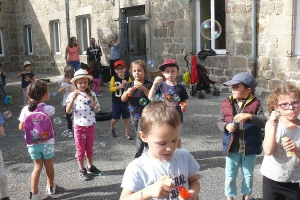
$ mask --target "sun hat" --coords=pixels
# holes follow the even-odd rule
[[[122,67],[126,67],[126,65],[124,61],[123,60],[119,60],[114,63],[114,68],[118,67],[120,64]]]
[[[87,78],[91,80],[94,78],[90,75],[89,75],[87,71],[83,69],[80,69],[76,71],[73,78],[72,78],[70,82],[73,83],[77,80],[83,78]]]
[[[32,64],[28,61],[25,61],[23,67],[25,67],[26,65],[30,65]]]
[[[165,60],[161,66],[159,66],[159,70],[164,71],[165,67],[168,66],[176,66],[179,71],[179,67],[176,61],[177,60],[173,60],[167,59],[169,60]]]
[[[251,74],[247,72],[241,72],[237,74],[231,79],[231,80],[224,83],[222,84],[225,86],[229,86],[234,85],[239,83],[243,83],[247,85],[253,89],[255,89],[255,88],[257,84],[255,79],[252,74]]]

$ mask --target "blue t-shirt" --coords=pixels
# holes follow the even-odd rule
[[[22,76],[22,84],[21,82],[22,88],[26,88],[29,84],[30,83],[32,83],[28,80],[28,76],[31,80],[35,75],[33,72],[29,72],[29,73],[22,74],[21,78]]]
[[[188,99],[189,97],[186,90],[184,86],[180,84],[178,84],[174,86],[169,86],[165,81],[157,84],[156,91],[156,95],[159,94],[161,94],[163,99],[173,104],[176,108],[180,116],[181,124],[183,121],[183,115],[180,105],[179,107],[179,103]]]

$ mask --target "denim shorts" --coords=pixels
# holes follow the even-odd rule
[[[28,151],[30,155],[33,160],[37,160],[41,158],[45,159],[45,160],[53,158],[54,154],[54,144],[35,144],[37,145],[29,146],[28,147]]]
[[[112,119],[120,119],[122,113],[122,118],[125,119],[130,118],[130,114],[128,110],[128,104],[124,104],[112,103]]]

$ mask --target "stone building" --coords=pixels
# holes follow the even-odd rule
[[[258,86],[256,91],[258,96],[263,96],[282,82],[291,82],[300,86],[300,74],[298,69],[300,61],[298,57],[300,53],[300,33],[298,12],[300,7],[300,0],[287,1],[283,0],[179,0],[61,0],[0,0],[0,61],[7,71],[20,70],[25,59],[31,61],[35,72],[61,74],[65,65],[65,50],[70,36],[76,36],[82,48],[81,62],[86,62],[85,50],[89,45],[89,38],[94,37],[103,50],[102,65],[108,65],[108,47],[102,42],[110,40],[110,33],[117,33],[122,46],[121,57],[129,64],[133,59],[146,59],[150,70],[154,70],[167,58],[176,59],[181,67],[181,74],[188,69],[184,58],[187,54],[189,59],[202,49],[213,49],[217,52],[217,56],[212,56],[198,62],[206,66],[210,73],[210,78],[221,83],[227,80],[240,71],[251,71],[257,78]],[[221,90],[228,91],[228,89],[220,85]]]

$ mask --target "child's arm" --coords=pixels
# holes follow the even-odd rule
[[[115,84],[115,80],[114,76],[112,76],[110,82],[110,92],[116,92],[117,90],[117,88]]]
[[[149,93],[149,89],[142,85],[138,85],[134,87],[136,87],[136,89],[141,89],[148,98]]]
[[[20,131],[24,131],[24,122],[20,122],[19,125],[19,129]]]
[[[144,188],[139,191],[135,192],[135,193],[125,188],[122,191],[120,198],[120,200],[146,200],[152,198],[163,198],[169,197],[169,193],[170,194],[172,189],[174,186],[174,184],[169,176],[165,175],[164,175],[156,182],[155,183]]]
[[[16,78],[18,78],[22,76],[25,72],[23,71],[21,72],[18,74],[17,74]]]
[[[156,92],[156,88],[158,83],[163,81],[163,77],[159,76],[157,76],[154,80],[153,84],[150,90],[148,95],[148,99],[151,99],[155,97]]]
[[[68,85],[65,85],[67,86],[62,86],[58,89],[58,93],[63,92],[66,88],[70,88],[72,86]]]
[[[35,76],[31,77],[33,78],[29,78],[28,76],[28,80],[31,82],[35,82]]]
[[[4,131],[4,129],[3,125],[0,125],[0,135],[3,135]]]
[[[200,183],[198,178],[196,174],[194,174],[194,175],[188,178],[189,188],[189,192],[191,196],[190,196],[188,200],[199,200],[200,187]]]
[[[267,121],[267,117],[264,114],[263,109],[261,105],[260,104],[256,115],[254,114],[244,113],[240,113],[234,116],[233,120],[237,123],[244,121],[251,120],[252,124],[258,127],[263,128],[264,128]]]
[[[79,91],[75,91],[71,94],[69,95],[73,95],[71,97],[71,99],[68,103],[66,107],[66,111],[69,115],[70,114],[74,106],[75,99],[76,99],[79,93]]]
[[[279,113],[278,113],[275,111],[273,111],[270,116],[269,119],[266,124],[265,129],[265,136],[263,144],[263,148],[266,155],[272,155],[275,149],[276,145],[276,136],[277,126],[279,118]]]

